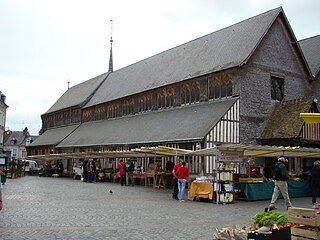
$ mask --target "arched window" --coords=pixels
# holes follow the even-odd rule
[[[232,96],[232,82],[230,79],[227,84],[227,96]]]
[[[215,86],[215,90],[214,99],[216,99],[220,97],[220,87],[217,83]]]
[[[174,93],[173,88],[165,88],[167,89],[162,89],[158,94],[158,107],[159,109],[164,108],[172,107],[174,104]]]
[[[185,91],[185,97],[184,95],[185,100],[185,104],[191,103],[190,102],[191,98],[190,100],[191,93],[190,95],[190,90],[188,87]]]
[[[182,105],[187,104],[195,103],[200,101],[200,85],[199,81],[195,81],[193,82],[184,84],[181,89],[181,103]]]
[[[231,76],[228,74],[221,74],[223,75],[219,75],[213,78],[209,78],[208,81],[208,96],[209,100],[211,99],[215,99],[224,98],[230,96],[232,96],[232,85]]]
[[[191,103],[195,103],[200,101],[200,86],[199,82],[196,82],[192,84],[192,90]]]

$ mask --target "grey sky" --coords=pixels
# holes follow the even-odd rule
[[[67,89],[68,80],[72,86],[108,71],[110,28],[110,19],[113,19],[113,43],[114,71],[163,51],[244,20],[277,7],[282,6],[297,39],[299,40],[320,34],[320,0],[314,0],[227,0],[153,0],[120,0],[114,1],[100,0],[0,0],[0,91],[6,95],[8,106],[6,128],[17,131],[22,131],[26,126],[32,134],[37,134],[41,127],[41,117]]]

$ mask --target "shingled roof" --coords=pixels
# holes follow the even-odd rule
[[[223,101],[210,102],[168,109],[131,116],[122,117],[117,119],[110,119],[99,121],[82,123],[78,128],[55,147],[72,147],[117,145],[134,144],[147,144],[168,142],[191,141],[201,141],[208,133],[226,113],[229,109],[239,98],[231,98]]]
[[[85,107],[88,107],[120,98],[185,80],[226,69],[243,65],[247,61],[259,44],[280,13],[284,14],[282,8],[279,7],[223,29],[194,40],[161,53],[126,67],[111,73]]]
[[[72,87],[67,90],[54,104],[45,114],[47,114],[53,112],[70,107],[77,106],[81,107],[82,105],[86,104],[86,100],[88,101],[92,95],[105,79],[108,75],[108,73],[105,73],[98,76],[79,84]]]
[[[80,124],[75,124],[77,125],[72,125],[61,127],[48,129],[33,142],[32,142],[30,146],[35,147],[33,146],[52,145],[56,145],[59,143],[74,131],[79,125]]]
[[[85,108],[139,93],[208,74],[235,67],[239,67],[247,63],[250,57],[253,53],[278,17],[282,17],[287,24],[288,29],[295,41],[296,41],[294,34],[281,7],[279,7],[225,28],[168,50],[133,64],[113,72],[108,72],[73,87],[66,91],[50,109],[45,114],[74,106],[80,106]],[[310,71],[308,65],[304,61],[307,70]],[[297,51],[302,51],[299,46]],[[301,52],[302,60],[305,61]]]
[[[315,103],[313,97],[308,97],[308,98],[286,101],[277,103],[274,110],[271,115],[261,135],[260,139],[281,139],[283,138],[287,139],[292,138],[298,138],[300,134],[302,127],[304,123],[303,118],[300,117],[300,113],[309,113]]]
[[[300,46],[308,64],[312,73],[313,77],[315,77],[319,74],[320,68],[320,35],[318,35],[313,37],[302,40],[299,41]]]

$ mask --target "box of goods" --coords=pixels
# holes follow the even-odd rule
[[[320,233],[319,228],[315,227],[307,226],[298,226],[296,227],[291,227],[291,238],[294,240],[305,239],[319,240],[320,238]]]
[[[304,208],[295,208],[293,207],[288,209],[288,218],[289,222],[294,226],[291,227],[291,231],[292,239],[294,240],[298,240],[302,239],[309,240],[316,240],[320,239],[320,212],[318,208],[314,209]]]
[[[239,177],[239,182],[251,183],[258,182],[263,182],[263,178],[258,178],[246,177],[248,178]]]
[[[219,197],[218,202],[223,203],[232,203],[234,199],[233,199],[234,197],[232,193],[219,193],[218,196]]]
[[[284,227],[280,229],[276,229],[272,230],[272,232],[267,233],[249,232],[247,238],[249,240],[291,240],[291,238],[290,227]]]
[[[305,208],[300,208],[292,207],[288,209],[288,217],[289,223],[295,224],[304,225],[315,227],[320,227],[320,215],[318,210],[317,209]]]
[[[220,174],[220,179],[218,180],[225,181],[232,181],[233,177],[233,173],[231,172],[223,172],[221,173]]]

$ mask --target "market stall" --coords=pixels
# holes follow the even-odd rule
[[[79,165],[83,159],[101,159],[105,160],[113,165],[113,173],[112,180],[114,181],[119,178],[116,167],[117,167],[117,162],[121,159],[131,159],[137,162],[133,177],[142,185],[149,186],[160,189],[172,185],[168,183],[168,179],[172,179],[172,172],[167,172],[163,169],[168,158],[173,158],[177,161],[178,157],[185,157],[185,154],[191,152],[191,150],[182,149],[163,146],[157,146],[153,147],[143,147],[129,150],[117,151],[95,151],[87,152],[67,153],[63,153],[40,155],[34,155],[29,157],[41,163],[49,162],[50,164],[60,160],[66,160],[72,167],[76,166],[74,160],[77,160]]]
[[[189,197],[194,198],[194,197],[205,198],[209,199],[218,204],[221,203],[225,204],[234,202],[235,198],[234,178],[235,174],[239,172],[239,164],[242,160],[243,154],[243,150],[236,149],[232,150],[228,149],[223,149],[218,146],[211,149],[198,150],[187,154],[190,156],[214,156],[214,161],[212,165],[213,173],[209,176],[202,176],[198,177],[191,183],[190,188]]]
[[[189,153],[190,156],[202,156],[205,160],[205,157],[210,156],[216,157],[218,163],[227,160],[222,158],[224,153],[229,154],[240,154],[239,159],[240,164],[242,167],[242,172],[236,171],[233,172],[238,176],[231,182],[234,188],[236,197],[246,198],[246,199],[251,201],[265,199],[271,199],[274,187],[274,183],[271,178],[266,178],[264,175],[264,166],[255,163],[255,158],[263,159],[268,163],[270,159],[275,159],[280,155],[284,155],[292,159],[302,158],[301,159],[320,157],[320,148],[309,148],[296,146],[292,147],[278,146],[253,145],[235,144],[222,144],[213,148],[203,149]],[[311,195],[310,184],[306,178],[293,177],[288,183],[289,193],[290,197],[305,197]],[[219,169],[217,165],[214,166],[214,174],[217,174]],[[218,194],[220,190],[213,185],[214,191]],[[230,157],[230,160],[235,157]]]
[[[238,195],[238,197],[243,198],[250,201],[271,199],[273,193],[274,187],[274,182],[272,181],[264,181],[266,182],[244,183],[236,182],[235,185],[236,192],[239,189],[243,195]],[[310,182],[306,180],[302,181],[288,181],[288,189],[290,198],[299,197],[307,197],[311,196],[311,193]],[[280,194],[280,198],[282,198],[281,192]]]

